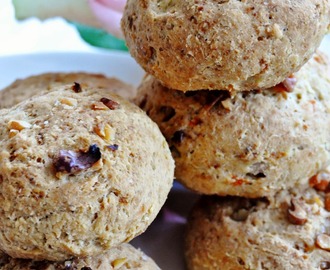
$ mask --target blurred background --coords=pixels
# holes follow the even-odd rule
[[[92,29],[79,25],[78,28],[70,23],[61,18],[54,18],[41,21],[36,18],[31,18],[21,21],[16,21],[12,0],[0,0],[0,56],[7,55],[41,52],[92,52],[105,51],[110,49],[121,50],[125,50],[124,41],[119,42],[110,37],[105,31]],[[330,55],[330,34],[322,42],[321,49]],[[87,42],[93,43],[97,46],[92,46]],[[106,50],[101,50],[100,47],[105,47]],[[81,33],[85,40],[82,40]]]
[[[31,18],[23,21],[16,21],[14,13],[14,8],[11,0],[0,0],[0,56],[6,55],[30,53],[41,52],[72,52],[98,52],[100,49],[91,46],[81,38],[75,26],[60,18],[48,19],[45,21],[41,21],[35,18]]]
[[[108,36],[104,31],[87,28],[78,25],[79,32],[75,26],[60,18],[54,18],[41,21],[35,18],[31,18],[23,21],[18,21],[15,19],[14,8],[11,0],[0,0],[0,56],[6,55],[41,52],[93,52],[104,51],[99,47],[106,47],[106,50],[110,49],[119,50],[125,50],[124,42],[119,42]],[[322,42],[321,49],[330,55],[330,34]],[[91,46],[88,42],[93,43],[97,46]],[[85,40],[82,40],[81,33]]]

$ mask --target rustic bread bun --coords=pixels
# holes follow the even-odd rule
[[[315,55],[302,69],[284,83],[270,89],[259,91],[240,92],[233,96],[227,91],[189,91],[185,93],[164,87],[160,82],[150,75],[145,77],[138,90],[136,102],[159,126],[170,145],[176,164],[175,174],[177,179],[190,189],[205,194],[232,195],[247,197],[253,197],[272,196],[274,192],[294,186],[298,183],[305,182],[319,170],[329,165],[330,161],[330,65],[322,55]],[[289,86],[294,87],[293,91]]]
[[[129,100],[133,98],[135,94],[134,88],[114,78],[109,78],[101,74],[96,74],[81,72],[77,73],[45,73],[38,75],[28,77],[24,79],[19,79],[0,91],[0,109],[5,108],[10,108],[18,103],[36,95],[38,95],[42,93],[51,91],[60,85],[78,83],[82,87],[94,87],[107,89],[112,92],[116,93]]]
[[[329,194],[325,195],[321,192],[317,192],[310,187],[304,190],[296,189],[280,192],[270,201],[263,199],[250,199],[235,197],[203,197],[193,210],[188,220],[185,242],[185,257],[189,270],[217,269],[236,270],[252,269],[257,270],[271,269],[276,270],[309,270],[330,269],[330,234],[329,225],[330,213]],[[326,195],[328,199],[324,200]]]
[[[160,269],[153,260],[146,255],[141,251],[128,244],[124,243],[106,252],[93,257],[89,257],[69,259],[65,261],[58,262],[44,261],[38,261],[22,259],[14,259],[5,254],[0,252],[0,270],[127,270],[131,269],[142,270],[158,270]]]
[[[330,20],[330,5],[328,0],[315,0],[287,1],[279,0],[267,1],[261,0],[231,1],[200,0],[192,1],[184,0],[180,1],[158,0],[128,0],[122,21],[122,28],[130,53],[147,72],[153,75],[167,87],[184,91],[206,89],[238,91],[267,88],[278,84],[291,74],[299,69],[313,54],[327,31]]]
[[[42,95],[33,97],[8,109],[0,111],[0,250],[15,258],[27,258],[37,260],[65,260],[72,257],[94,256],[131,239],[145,231],[156,216],[166,199],[173,182],[174,163],[166,142],[159,129],[141,109],[106,89],[94,87],[74,87],[70,85],[57,85],[57,89]]]

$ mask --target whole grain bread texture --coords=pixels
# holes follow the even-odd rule
[[[5,108],[10,108],[18,103],[36,95],[51,91],[60,85],[67,84],[73,84],[75,83],[81,87],[94,87],[108,89],[113,92],[116,93],[129,100],[133,98],[135,94],[135,89],[131,86],[126,84],[115,78],[109,78],[102,74],[89,73],[85,72],[75,72],[73,73],[44,73],[32,76],[22,79],[18,79],[4,89],[0,91],[0,109]]]
[[[213,0],[206,1],[202,0],[193,1],[189,0],[176,1],[162,0],[128,0],[122,21],[122,28],[130,53],[147,72],[153,75],[167,87],[184,91],[205,89],[238,91],[268,88],[278,84],[291,74],[297,71],[313,54],[328,30],[330,19],[330,5],[328,0],[313,0],[291,1],[275,0],[271,1],[257,0],[246,0],[242,1],[230,0],[223,1]]]
[[[160,269],[152,259],[146,255],[141,250],[134,248],[131,244],[124,243],[116,247],[115,247],[104,253],[91,257],[68,259],[68,260],[59,262],[43,261],[38,261],[23,259],[14,259],[5,254],[0,252],[0,270],[126,270],[130,269],[147,270],[158,270]]]
[[[58,86],[56,90],[26,100],[9,109],[0,110],[0,250],[15,258],[58,261],[73,257],[93,256],[132,239],[143,232],[154,219],[165,201],[173,182],[174,164],[169,148],[157,125],[138,107],[106,89],[94,87],[77,88],[71,84]]]
[[[166,88],[151,75],[146,76],[139,87],[135,101],[159,126],[169,144],[176,163],[175,175],[177,180],[189,188],[200,193],[249,197],[257,197],[270,196],[279,190],[292,187],[298,183],[304,183],[319,170],[329,166],[330,159],[330,64],[323,54],[315,54],[311,60],[297,73],[275,87],[258,91],[239,92],[234,96],[227,91],[190,91],[184,92]]]
[[[217,269],[236,270],[252,269],[259,270],[269,269],[280,270],[309,270],[330,269],[330,238],[329,221],[330,217],[329,206],[330,196],[322,191],[317,191],[311,187],[301,188],[296,187],[290,190],[278,192],[272,200],[258,199],[248,199],[241,197],[221,197],[211,196],[202,198],[193,209],[188,220],[185,239],[185,256],[187,264],[189,270]]]

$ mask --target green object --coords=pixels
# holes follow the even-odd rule
[[[119,39],[112,35],[101,29],[88,26],[75,22],[70,21],[77,29],[82,39],[88,43],[93,46],[98,47],[109,49],[125,51],[128,51],[124,40]]]

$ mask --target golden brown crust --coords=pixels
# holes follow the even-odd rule
[[[57,89],[40,96],[36,96],[7,110],[0,110],[0,201],[0,249],[15,258],[27,258],[39,260],[64,260],[73,256],[92,256],[133,238],[144,231],[156,216],[167,196],[173,182],[174,164],[167,143],[156,125],[139,108],[106,89],[94,87],[77,88],[70,84],[58,86]]]
[[[269,1],[260,0],[228,1],[206,1],[132,0],[128,0],[122,22],[122,28],[131,54],[144,69],[170,88],[187,91],[203,89],[232,90],[240,91],[272,87],[300,68],[313,54],[324,36],[330,23],[330,5],[328,0],[321,0],[285,1],[281,0]]]
[[[185,242],[185,253],[187,265],[189,270],[217,269],[236,270],[252,269],[257,270],[271,269],[278,270],[294,270],[298,269],[305,270],[327,269],[330,265],[330,241],[322,241],[322,239],[330,239],[329,223],[330,213],[325,209],[323,192],[316,192],[312,187],[279,192],[271,201],[260,199],[248,199],[236,197],[204,197],[194,208],[188,220]],[[299,211],[307,216],[302,224],[295,224],[289,220],[293,202],[301,207]]]
[[[330,134],[329,130],[330,124],[330,65],[322,55],[318,54],[313,57],[294,77],[287,80],[285,84],[289,87],[296,83],[293,91],[289,92],[282,84],[270,89],[260,91],[240,92],[231,98],[228,91],[189,91],[185,93],[164,87],[153,76],[147,76],[139,88],[136,101],[159,126],[168,141],[176,162],[176,178],[189,188],[198,192],[206,194],[233,195],[251,197],[271,196],[275,191],[294,186],[298,182],[305,182],[319,170],[329,165],[330,159]]]
[[[48,92],[62,84],[70,84],[79,83],[83,87],[94,87],[106,89],[120,95],[128,100],[132,99],[135,94],[134,88],[114,78],[110,78],[103,75],[83,72],[78,73],[45,73],[17,80],[7,87],[0,91],[0,109],[5,108],[9,108],[24,100],[44,92]]]

